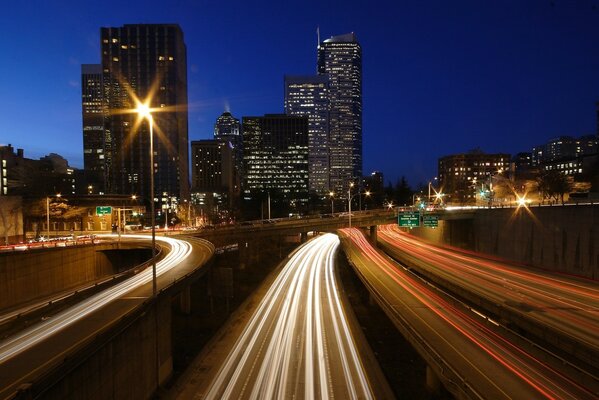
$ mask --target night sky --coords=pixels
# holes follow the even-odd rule
[[[516,153],[560,135],[578,136],[597,133],[595,104],[599,99],[599,0],[411,1],[140,1],[36,1],[3,3],[0,18],[0,143],[25,149],[25,157],[38,158],[51,152],[62,154],[74,167],[83,167],[80,91],[80,64],[100,62],[99,27],[141,23],[178,23],[182,27],[188,51],[189,140],[212,138],[213,123],[226,107],[237,117],[283,112],[283,74],[311,74],[316,72],[316,26],[320,26],[321,38],[354,31],[363,47],[363,104],[364,174],[380,169],[391,182],[404,175],[413,186],[435,176],[438,157],[480,147],[483,151]]]

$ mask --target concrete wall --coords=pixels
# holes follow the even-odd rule
[[[501,209],[479,210],[469,219],[452,219],[440,221],[438,229],[422,228],[413,229],[411,233],[431,241],[489,254],[541,268],[578,275],[599,280],[599,205],[590,206],[564,206],[523,208],[517,209]]]
[[[5,309],[40,298],[44,298],[53,294],[69,290],[104,277],[114,274],[122,270],[122,264],[118,260],[128,260],[135,265],[140,264],[148,258],[143,259],[143,250],[135,249],[135,257],[124,256],[116,251],[112,251],[112,245],[89,245],[60,248],[36,249],[22,252],[0,253],[0,309]]]
[[[158,382],[163,385],[172,373],[171,300],[169,296],[160,296],[158,300],[142,307],[133,315],[107,332],[101,334],[78,354],[82,361],[66,359],[64,367],[45,377],[45,382],[39,382],[34,386],[30,395],[32,398],[41,393],[44,399],[84,399],[89,400],[122,399],[128,400],[152,398],[157,388]],[[156,356],[157,352],[159,357],[157,363]]]

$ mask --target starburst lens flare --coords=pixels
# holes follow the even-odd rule
[[[146,104],[139,103],[136,109],[136,110],[139,115],[143,118],[149,118],[151,115],[150,107]]]
[[[518,207],[526,207],[528,202],[528,201],[525,196],[518,196],[517,201]]]

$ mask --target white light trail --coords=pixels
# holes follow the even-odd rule
[[[325,234],[310,241],[295,252],[271,286],[212,382],[205,398],[210,399],[246,399],[321,398],[370,399],[374,398],[355,345],[337,289],[334,268],[334,256],[339,243],[338,236],[331,234]]]
[[[2,363],[77,321],[130,291],[152,281],[152,268],[146,268],[145,270],[121,283],[107,289],[48,319],[12,336],[0,343],[0,363]],[[180,262],[192,253],[192,245],[184,241],[168,237],[156,237],[156,240],[170,246],[171,250],[163,259],[156,264],[156,272],[158,276],[177,266]],[[149,240],[149,235],[127,235],[127,238]]]

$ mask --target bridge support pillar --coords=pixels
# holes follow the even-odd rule
[[[180,294],[180,308],[181,312],[187,315],[191,314],[191,288],[192,287],[188,286],[184,288]]]
[[[307,236],[308,238],[307,232],[302,232],[300,235],[300,241],[301,243],[305,243],[307,240]]]
[[[377,245],[377,225],[374,225],[369,227],[370,233],[370,239],[373,246],[374,247],[378,246]]]
[[[441,382],[438,376],[434,370],[427,364],[426,371],[426,385],[427,389],[430,394],[437,395],[441,393]]]

